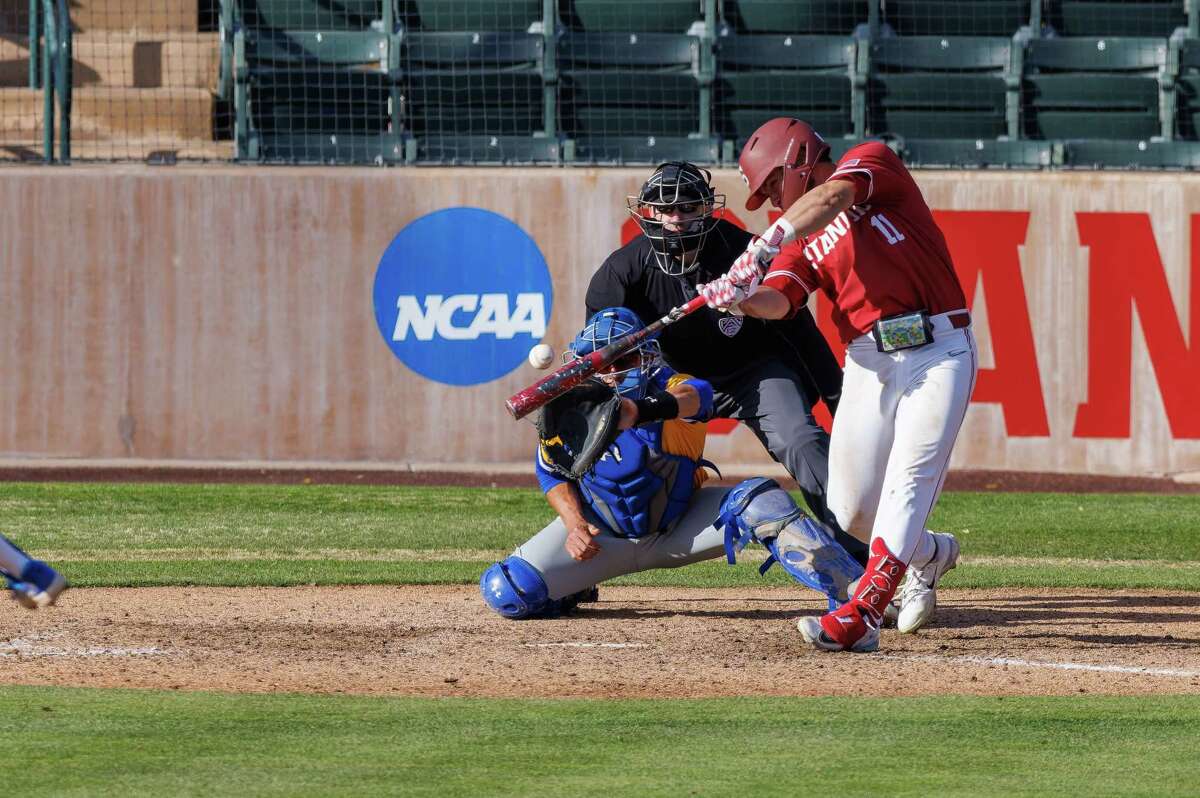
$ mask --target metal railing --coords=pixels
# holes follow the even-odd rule
[[[72,42],[72,28],[66,0],[29,0],[29,80],[31,89],[40,89],[43,93],[43,129],[42,133],[44,161],[54,162],[55,131],[58,131],[58,162],[67,163],[71,158]],[[55,116],[57,110],[58,124],[56,129]]]

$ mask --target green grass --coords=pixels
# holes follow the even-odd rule
[[[0,483],[0,517],[4,532],[32,551],[60,561],[76,586],[362,584],[367,583],[470,583],[489,564],[542,527],[553,517],[540,493],[533,489],[411,487]],[[964,565],[947,576],[947,587],[1042,586],[1200,590],[1200,495],[1165,495],[949,493],[942,498],[930,526],[955,532],[963,545]],[[753,562],[731,568],[718,561],[672,571],[658,571],[622,578],[624,584],[710,587],[788,584],[779,568],[760,578]]]
[[[811,698],[588,701],[381,698],[301,695],[253,695],[12,687],[0,689],[0,709],[8,719],[0,734],[9,768],[5,784],[11,795],[297,795],[665,795],[921,795],[1017,796],[1059,794],[1162,796],[1191,794],[1200,780],[1200,759],[1186,754],[1200,736],[1200,696],[1060,698],[983,698],[958,696],[909,699]]]

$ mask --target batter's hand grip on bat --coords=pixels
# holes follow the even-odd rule
[[[513,418],[519,420],[592,376],[646,339],[654,335],[665,326],[705,306],[705,298],[698,296],[687,303],[671,310],[665,316],[646,327],[585,356],[571,361],[553,373],[505,400],[506,408]]]

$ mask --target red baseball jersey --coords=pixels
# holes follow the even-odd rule
[[[868,142],[848,150],[829,179],[846,180],[855,186],[854,206],[842,213],[821,232],[786,246],[776,257],[762,283],[782,292],[790,300],[793,314],[803,306],[811,293],[821,288],[835,302],[832,314],[842,340],[848,342],[871,329],[877,319],[923,309],[934,315],[963,308],[967,305],[944,239],[916,183],[898,156],[882,143]]]

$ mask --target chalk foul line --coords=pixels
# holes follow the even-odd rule
[[[542,643],[526,643],[524,647],[537,648],[603,648],[614,649],[637,648],[647,648],[649,644],[643,643],[592,642],[544,642]]]
[[[1200,677],[1200,670],[1190,670],[1116,665],[1041,661],[1002,657],[915,655],[895,655],[881,654],[878,658],[903,661],[934,662],[944,664],[973,664],[989,666],[1007,666],[1057,670],[1078,671],[1192,678]]]

